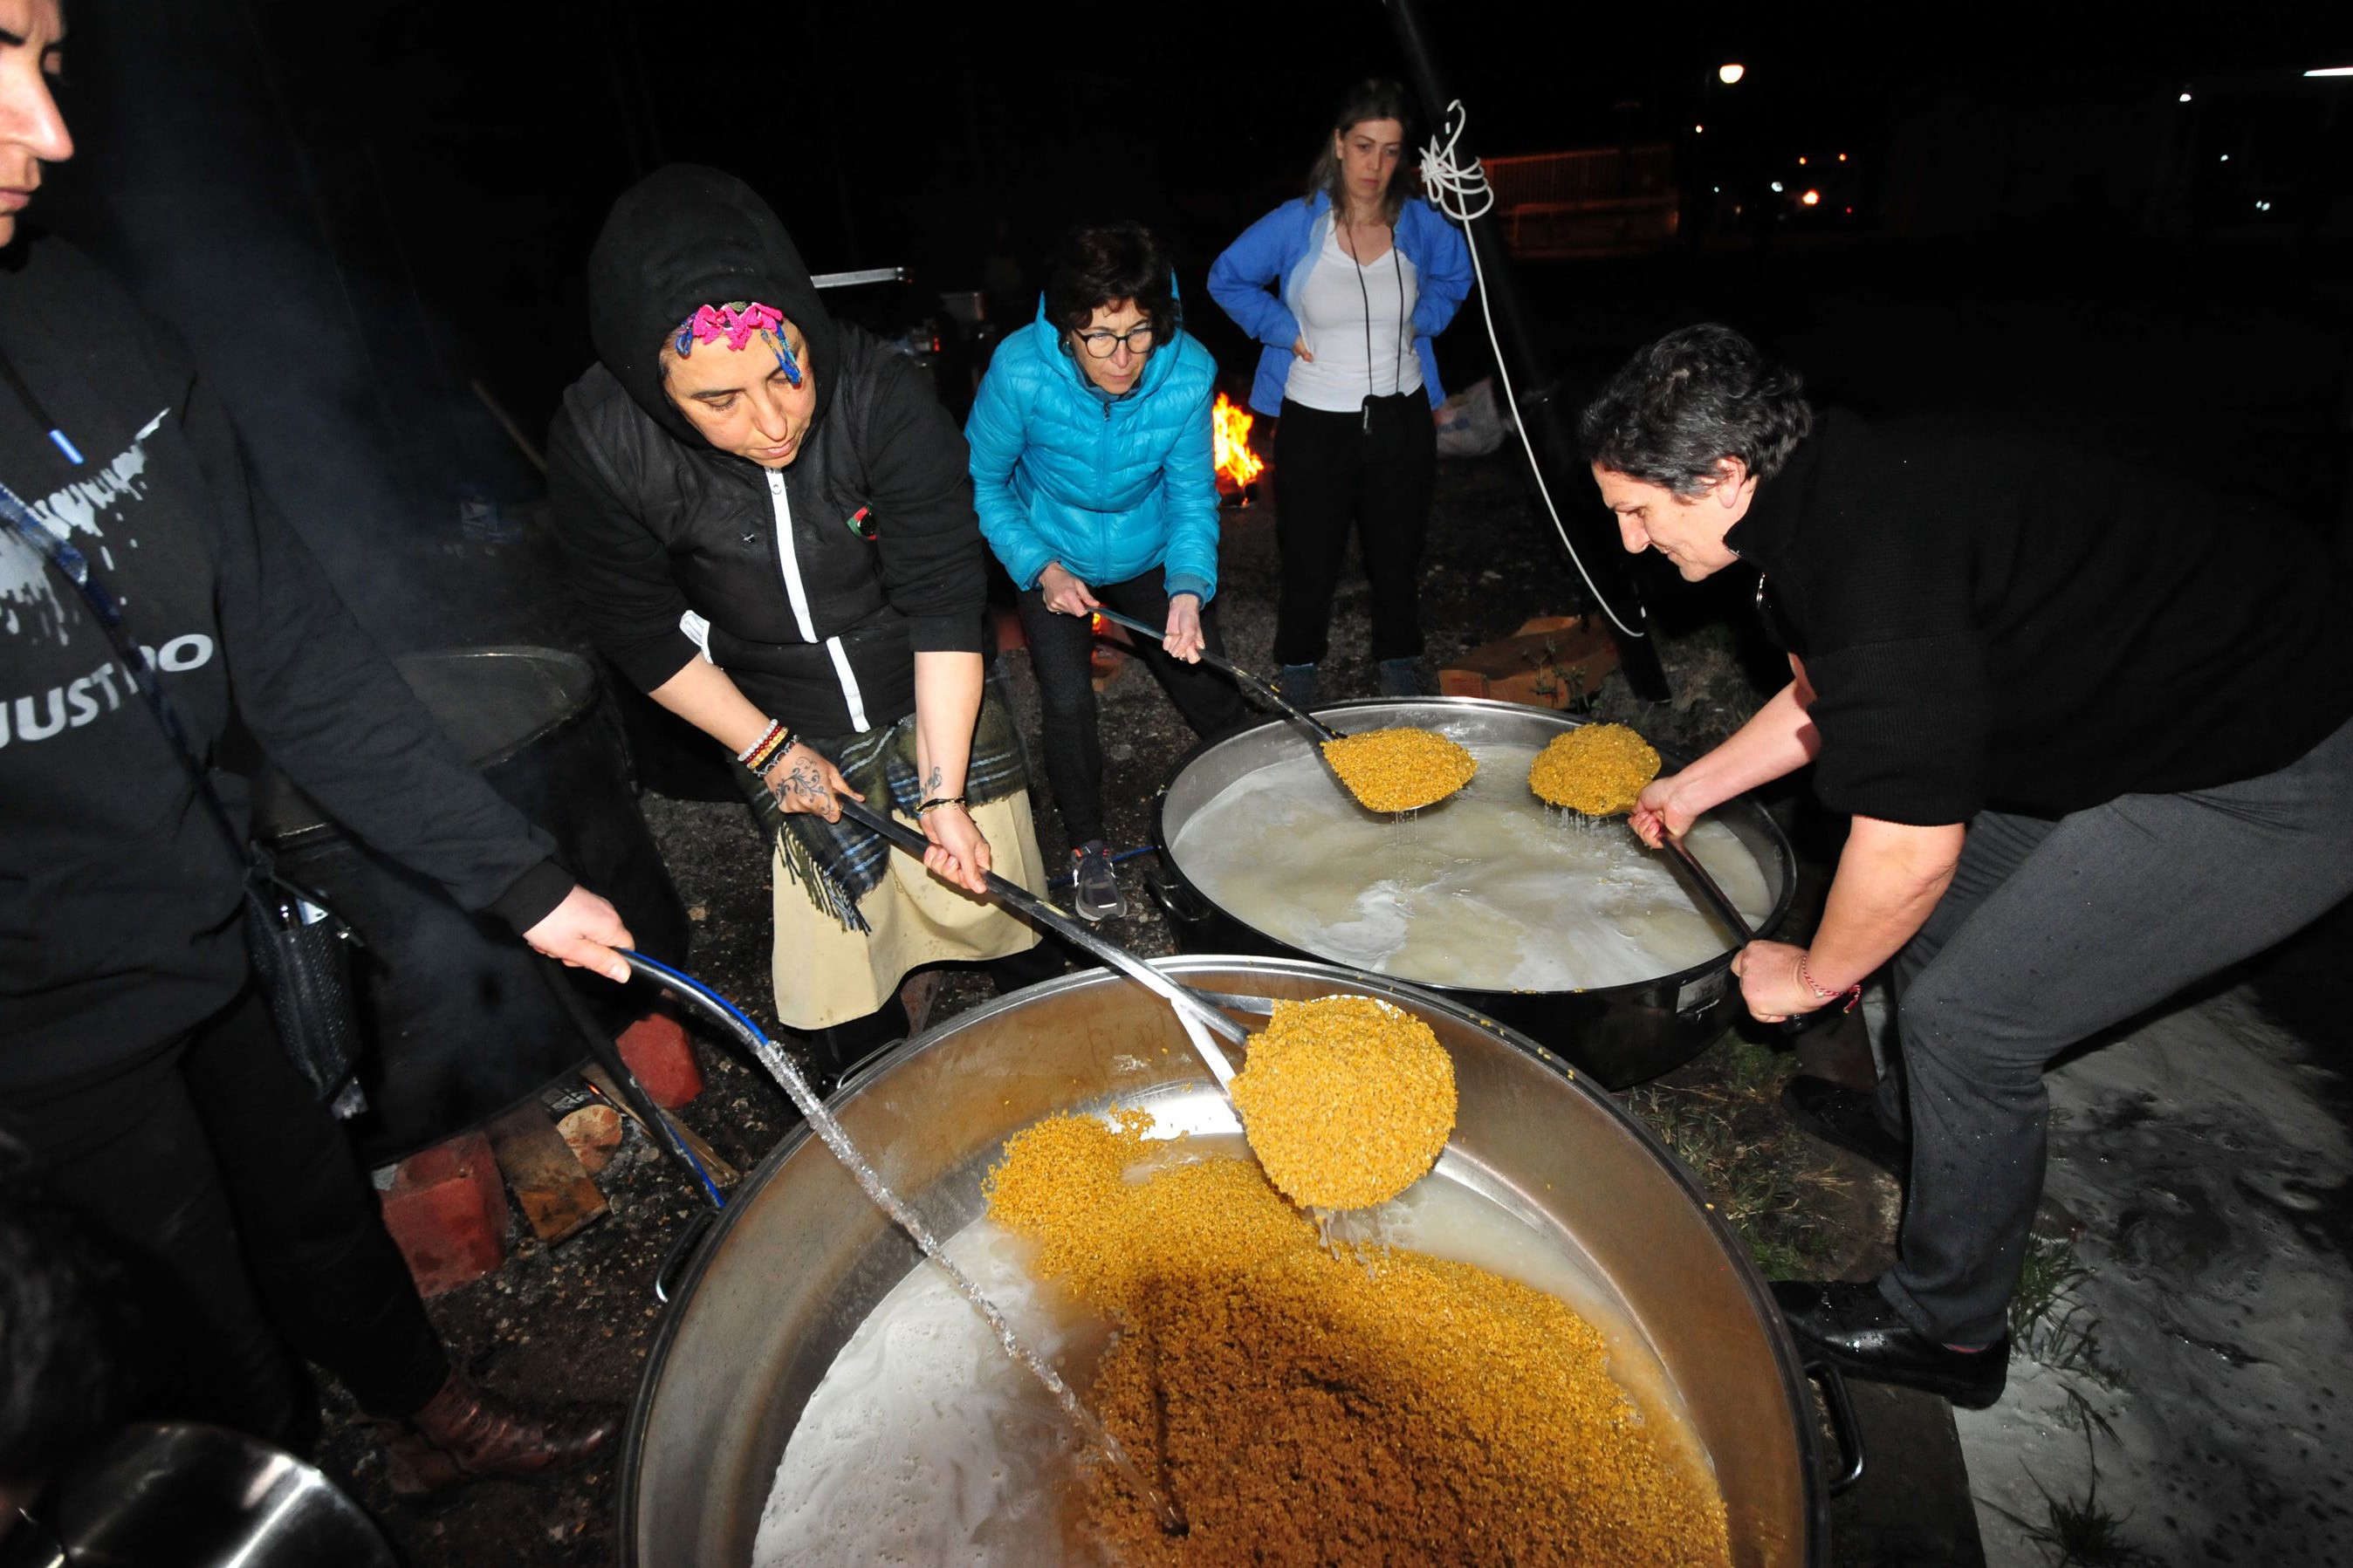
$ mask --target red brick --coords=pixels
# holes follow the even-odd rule
[[[479,1131],[463,1135],[412,1156],[398,1166],[393,1184],[381,1197],[385,1222],[423,1295],[432,1297],[495,1272],[506,1258],[510,1216],[500,1171],[489,1139]]]
[[[703,1089],[703,1080],[688,1036],[678,1021],[658,1013],[642,1018],[624,1030],[617,1042],[623,1059],[658,1105],[673,1110],[692,1101]]]

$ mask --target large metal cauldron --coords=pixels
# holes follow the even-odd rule
[[[435,883],[364,847],[273,770],[256,780],[254,824],[289,880],[321,892],[366,942],[354,978],[370,1047],[358,1073],[372,1109],[351,1125],[364,1157],[381,1163],[490,1119],[579,1063],[586,1053],[577,1030],[551,994],[546,966],[494,917],[468,915]],[[617,722],[587,661],[564,650],[525,647],[438,651],[400,657],[398,670],[486,783],[555,840],[557,859],[618,908],[642,951],[682,958],[686,916],[636,802]],[[643,999],[599,979],[566,976],[615,1034],[643,1008]]]
[[[1720,1035],[1731,1019],[1730,950],[1705,963],[1631,984],[1578,991],[1489,991],[1407,980],[1519,1028],[1614,1089],[1646,1080],[1687,1061]],[[1274,720],[1192,750],[1155,799],[1155,838],[1170,879],[1158,889],[1182,950],[1330,958],[1286,944],[1219,905],[1193,882],[1170,846],[1185,824],[1230,784],[1266,765],[1296,758],[1311,739],[1289,721]],[[1318,715],[1347,733],[1398,725],[1435,730],[1463,744],[1542,745],[1583,721],[1554,711],[1486,699],[1363,700],[1318,709]],[[1757,858],[1774,903],[1757,930],[1768,936],[1785,916],[1795,891],[1794,860],[1788,841],[1763,807],[1744,796],[1712,812]],[[1359,811],[1335,783],[1335,811]]]
[[[1169,961],[1170,972],[1198,986],[1293,1000],[1348,990],[1387,998],[1427,1019],[1454,1059],[1461,1111],[1449,1155],[1466,1183],[1583,1253],[1675,1384],[1726,1500],[1736,1563],[1744,1568],[1791,1568],[1827,1561],[1825,1483],[1810,1437],[1811,1405],[1789,1337],[1746,1253],[1664,1148],[1592,1083],[1531,1043],[1430,994],[1324,964],[1207,955]],[[786,1443],[807,1399],[858,1324],[921,1257],[817,1140],[799,1129],[744,1181],[692,1261],[661,1323],[628,1426],[621,1473],[620,1560],[626,1568],[744,1568]],[[982,1213],[981,1179],[1009,1135],[1051,1113],[1189,1091],[1208,1083],[1166,1005],[1122,977],[1097,969],[1069,975],[960,1015],[846,1085],[833,1103],[845,1127],[892,1186],[942,1235]]]

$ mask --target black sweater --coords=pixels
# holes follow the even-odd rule
[[[1768,593],[1786,616],[1818,698],[1810,711],[1822,741],[1814,789],[1833,810],[1920,826],[1962,822],[1983,805],[2051,818],[2132,793],[2179,793],[2260,775],[2295,761],[2353,715],[2353,623],[2347,616],[2348,584],[2310,528],[2250,502],[2222,500],[2187,482],[1996,427],[1929,420],[1876,425],[1831,410],[1777,477],[1764,482],[1725,542],[1766,574]]]
[[[54,530],[64,529],[117,594],[131,635],[154,653],[164,690],[201,755],[211,756],[235,710],[289,777],[372,846],[439,881],[468,909],[491,908],[521,930],[542,919],[572,888],[542,838],[462,761],[392,668],[352,620],[305,544],[253,489],[231,423],[178,351],[108,279],[60,240],[20,237],[0,270],[0,348],[87,462],[69,465],[21,398],[0,384],[0,477]],[[89,1073],[155,1048],[230,1002],[248,973],[239,922],[242,867],[77,594],[10,530],[0,525],[0,1089]],[[215,771],[215,784],[239,826],[248,809],[243,779]]]
[[[914,651],[981,652],[986,565],[962,437],[914,366],[868,334],[830,321],[794,245],[767,205],[732,176],[690,164],[663,168],[619,198],[592,256],[588,277],[593,333],[601,361],[567,392],[550,437],[550,490],[571,581],[599,647],[641,689],[659,687],[705,653],[769,716],[818,736],[890,724],[913,710]],[[818,401],[813,423],[793,463],[776,473],[711,447],[666,398],[656,361],[660,345],[701,304],[768,303],[802,329]]]

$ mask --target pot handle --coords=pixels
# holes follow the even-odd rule
[[[1212,907],[1195,890],[1170,879],[1147,872],[1143,879],[1147,890],[1167,918],[1181,925],[1198,928],[1212,916]]]
[[[666,1305],[670,1301],[680,1275],[710,1228],[716,1211],[705,1208],[695,1210],[667,1252],[654,1278],[653,1294],[657,1301]]]
[[[1829,1480],[1828,1489],[1831,1495],[1842,1494],[1862,1480],[1866,1468],[1864,1446],[1860,1425],[1840,1371],[1826,1361],[1809,1361],[1802,1366],[1806,1375],[1820,1385],[1841,1468]]]

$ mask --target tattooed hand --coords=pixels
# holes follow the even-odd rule
[[[838,795],[862,801],[865,796],[851,788],[834,764],[810,747],[796,742],[777,759],[765,774],[765,783],[780,811],[816,813],[829,822],[838,821],[841,813],[834,795]]]

